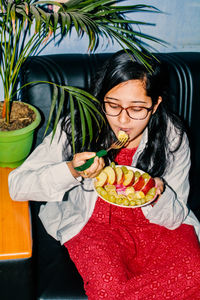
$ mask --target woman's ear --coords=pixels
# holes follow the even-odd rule
[[[162,97],[160,96],[159,95],[158,100],[156,104],[155,103],[152,114],[154,114],[156,111],[158,107],[162,101]]]

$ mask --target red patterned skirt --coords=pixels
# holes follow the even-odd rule
[[[163,300],[167,299],[172,300],[200,300],[200,248],[196,235],[192,226],[183,224],[175,230],[169,230],[164,227],[155,224],[151,224],[145,217],[140,208],[122,208],[107,203],[98,197],[93,214],[86,225],[79,234],[74,237],[69,241],[64,244],[84,281],[84,285],[86,294],[90,300],[106,299],[110,300],[114,299],[139,300]]]

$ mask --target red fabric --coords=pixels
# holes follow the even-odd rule
[[[119,151],[115,159],[116,162],[120,165],[126,165],[131,166],[132,164],[133,157],[137,149],[137,147],[132,149],[123,148]]]
[[[107,299],[142,300],[187,300],[200,300],[200,249],[198,241],[192,226],[183,224],[177,230],[169,230],[161,226],[155,224],[151,224],[144,216],[140,208],[122,208],[109,204],[98,198],[93,214],[86,225],[81,232],[65,244],[68,251],[84,281],[85,290],[89,300]],[[122,149],[117,158],[118,164],[131,164],[134,151],[129,151]]]

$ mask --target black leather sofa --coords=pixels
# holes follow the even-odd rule
[[[160,53],[156,55],[162,63],[162,68],[168,82],[171,96],[170,100],[170,104],[174,111],[179,114],[186,124],[191,144],[192,154],[192,165],[190,177],[191,185],[191,191],[189,199],[189,205],[200,220],[199,182],[200,162],[200,139],[199,135],[200,105],[200,53],[195,52],[191,53]],[[33,292],[29,299],[47,300],[54,299],[88,299],[85,295],[82,280],[68,254],[66,249],[45,232],[38,217],[40,203],[30,202],[32,217],[33,241],[32,274],[34,286],[30,287]],[[90,83],[91,77],[95,72],[98,66],[102,64],[111,54],[94,54],[90,55],[74,54],[64,54],[40,56],[30,58],[23,68],[22,77],[23,83],[41,80],[53,81],[60,84],[71,85],[87,89]],[[43,121],[37,133],[37,137],[35,141],[35,146],[41,142],[51,102],[51,88],[46,84],[36,84],[38,85],[28,86],[23,90],[23,99],[37,107],[40,111],[43,117]]]

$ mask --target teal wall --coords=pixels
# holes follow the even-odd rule
[[[122,4],[143,4],[152,5],[164,12],[160,14],[146,13],[137,13],[129,14],[128,17],[142,21],[145,21],[155,23],[155,26],[142,26],[136,29],[148,34],[150,34],[167,42],[167,46],[151,43],[150,45],[156,49],[153,50],[158,52],[195,51],[200,51],[200,0],[140,0],[127,0]],[[72,33],[71,37],[64,40],[59,47],[53,44],[49,45],[41,54],[64,53],[87,53],[87,41],[86,37],[81,40],[78,39],[75,33]],[[101,44],[96,52],[113,52],[119,49],[119,48],[116,44],[110,45],[106,48],[102,42]]]

